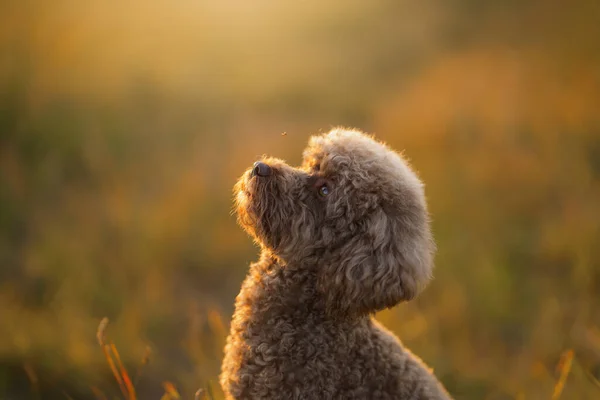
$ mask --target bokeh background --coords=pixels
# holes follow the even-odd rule
[[[91,387],[100,388],[110,399],[119,393],[95,337],[98,324],[105,315],[111,319],[107,332],[132,372],[149,345],[153,352],[138,384],[140,398],[161,398],[163,381],[171,381],[185,398],[192,398],[196,388],[211,385],[218,398],[217,377],[235,294],[257,249],[234,221],[231,190],[236,178],[264,152],[298,165],[308,136],[341,124],[370,132],[406,154],[425,182],[438,246],[435,279],[419,299],[377,315],[432,367],[456,399],[551,399],[561,373],[567,377],[562,399],[600,399],[600,37],[600,3],[596,0],[551,1],[531,0],[341,0],[321,1],[87,0],[5,0],[0,8],[0,398],[96,398]]]

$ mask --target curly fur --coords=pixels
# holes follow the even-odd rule
[[[431,276],[434,247],[422,183],[401,156],[373,138],[355,130],[335,129],[327,134],[311,137],[301,168],[293,168],[273,157],[261,160],[272,168],[271,176],[252,176],[251,170],[246,171],[235,186],[236,202],[239,223],[261,246],[260,261],[253,263],[237,298],[220,379],[227,399],[450,399],[449,395],[421,360],[408,351],[393,334],[387,331],[370,316],[375,312],[413,298],[425,285]],[[326,197],[318,193],[323,184],[330,190]]]

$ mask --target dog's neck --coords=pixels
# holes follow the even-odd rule
[[[267,251],[263,251],[258,262],[252,264],[249,276],[259,287],[259,292],[262,292],[261,300],[265,302],[280,302],[285,301],[290,306],[299,303],[314,305],[319,296],[316,292],[316,266],[308,263],[292,262],[288,262]]]
[[[291,318],[293,323],[319,323],[324,322],[333,323],[354,324],[370,318],[366,315],[353,316],[327,312],[324,296],[317,286],[317,280],[318,264],[311,264],[289,263],[268,251],[263,251],[259,260],[251,265],[249,272],[242,286],[241,291],[236,300],[236,308],[243,308],[245,317],[250,321],[263,323],[267,320],[277,317]]]
[[[243,283],[241,291],[236,301],[237,307],[244,307],[254,320],[261,319],[260,314],[264,314],[265,319],[276,315],[281,316],[286,315],[295,316],[299,318],[311,318],[325,317],[325,310],[322,296],[317,289],[316,265],[309,266],[296,263],[289,263],[273,254],[267,251],[263,251],[259,260],[251,265],[248,275]]]

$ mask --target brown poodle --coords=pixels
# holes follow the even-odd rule
[[[238,221],[262,248],[260,260],[252,264],[237,299],[219,380],[228,399],[450,399],[449,395],[423,362],[403,347],[399,340],[371,317],[373,313],[413,298],[430,279],[434,249],[422,183],[401,156],[373,138],[355,130],[334,129],[327,134],[311,137],[301,168],[292,168],[279,159],[268,158],[258,162],[241,177],[235,188]]]

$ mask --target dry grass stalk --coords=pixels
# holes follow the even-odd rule
[[[97,338],[98,342],[102,347],[105,343],[106,334],[105,332],[109,322],[109,319],[105,316],[101,321],[98,327],[97,332]]]
[[[107,344],[106,337],[106,329],[110,320],[105,316],[100,323],[97,332],[97,338],[102,349],[108,364],[118,384],[124,399],[132,400],[136,399],[135,389],[132,384],[128,374],[121,361],[119,354],[116,349],[115,345],[111,342]],[[114,363],[116,358],[117,364]]]
[[[181,398],[180,394],[179,394],[174,385],[170,382],[167,381],[163,383],[163,387],[165,391],[165,393],[161,398],[161,400],[180,400]]]
[[[569,349],[562,354],[560,362],[557,366],[557,370],[560,374],[559,378],[555,386],[553,391],[552,400],[558,400],[563,392],[568,376],[571,370],[574,354],[573,350]]]
[[[116,359],[120,374],[121,377],[126,389],[128,398],[130,400],[135,400],[136,396],[135,389],[127,372],[121,361],[121,359],[115,345],[111,341],[110,345],[110,349],[115,359]]]

